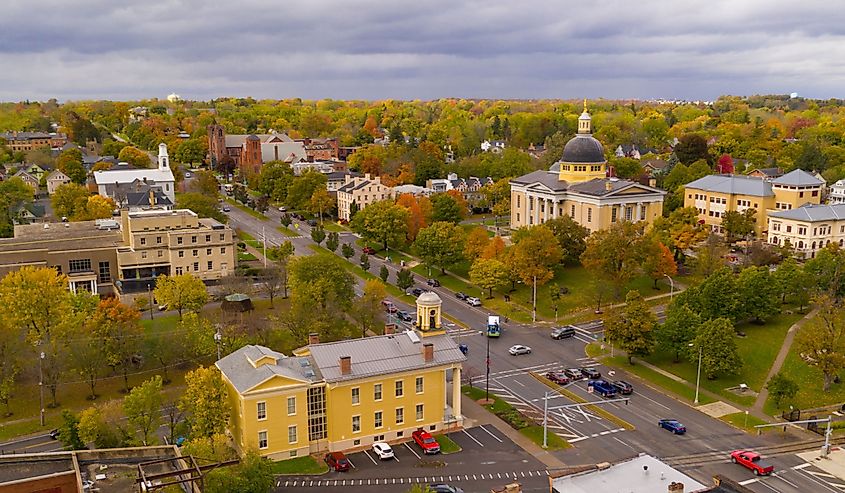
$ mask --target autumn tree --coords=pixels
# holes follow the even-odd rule
[[[79,148],[71,148],[62,152],[58,157],[56,161],[56,167],[71,179],[73,183],[80,184],[84,184],[86,179],[87,174],[83,164],[83,157]]]
[[[469,273],[471,282],[484,290],[488,290],[488,298],[493,298],[493,289],[501,287],[507,284],[508,280],[508,268],[504,263],[496,259],[487,259],[479,258],[473,262]]]
[[[120,150],[120,152],[117,157],[118,161],[128,163],[136,168],[150,168],[152,164],[150,156],[147,152],[132,146],[126,146]]]
[[[660,241],[655,238],[650,240],[646,240],[644,246],[645,250],[644,255],[643,270],[653,281],[653,288],[658,289],[657,285],[658,281],[668,276],[673,276],[677,274],[677,265],[671,251]]]
[[[488,236],[486,228],[482,226],[476,226],[470,230],[466,237],[464,249],[464,257],[470,261],[474,261],[479,258],[490,243],[490,237]]]
[[[12,319],[4,311],[0,316],[0,402],[3,406],[2,416],[11,416],[10,403],[16,387],[17,379],[23,367],[21,355],[24,346],[23,335]]]
[[[629,364],[633,364],[633,356],[644,356],[649,355],[653,347],[653,331],[657,323],[656,315],[652,311],[639,292],[633,290],[628,292],[625,306],[613,312],[605,323],[605,337],[627,353]]]
[[[376,328],[384,324],[382,302],[387,296],[385,285],[377,279],[370,279],[365,282],[362,296],[354,305],[352,316],[358,323],[361,329],[362,337],[366,337],[368,331],[376,332]]]
[[[204,283],[198,278],[188,273],[169,276],[166,275],[160,276],[156,279],[156,285],[153,293],[155,298],[159,304],[164,305],[169,309],[178,311],[180,320],[182,319],[184,309],[185,310],[197,312],[208,302],[208,294]]]
[[[613,223],[610,228],[597,231],[587,238],[585,251],[580,258],[583,265],[592,275],[606,280],[613,285],[615,297],[619,298],[623,289],[634,277],[640,270],[642,258],[642,229],[640,225],[625,221]]]
[[[399,196],[396,201],[396,205],[403,207],[408,211],[407,222],[407,238],[409,242],[413,242],[421,229],[425,228],[430,224],[431,218],[431,201],[426,197],[417,197],[412,194],[406,193]]]
[[[414,248],[422,260],[430,266],[438,266],[445,275],[445,270],[464,259],[463,255],[465,238],[464,229],[451,222],[439,221],[420,231],[414,244]]]
[[[492,237],[489,242],[481,254],[481,258],[489,259],[492,258],[500,258],[505,250],[505,246],[504,241],[501,236],[497,236]]]
[[[70,219],[73,221],[88,221],[98,219],[104,219],[111,218],[114,212],[117,207],[115,203],[111,198],[98,195],[93,195],[88,197],[82,210],[77,210]]]
[[[51,202],[55,215],[60,218],[65,217],[70,218],[76,216],[78,212],[84,211],[90,192],[82,185],[74,183],[69,183],[58,186],[51,198]]]
[[[195,437],[208,437],[225,432],[229,419],[228,395],[220,371],[215,367],[205,367],[201,366],[195,370],[188,372],[185,376],[186,387],[178,408],[186,414],[186,420],[191,430],[191,435]]]
[[[74,372],[84,379],[90,391],[89,400],[95,400],[98,396],[96,393],[96,386],[98,382],[103,376],[105,370],[108,366],[108,361],[106,353],[102,350],[102,344],[98,337],[86,337],[84,338],[79,338],[70,342],[67,353],[70,365]]]
[[[120,302],[118,298],[111,298],[100,300],[88,323],[91,331],[101,342],[107,364],[114,369],[120,368],[124,378],[124,391],[129,392],[128,377],[133,357],[140,353],[143,331],[140,325],[140,315],[137,310]]]
[[[484,185],[481,190],[484,197],[484,203],[498,219],[499,216],[509,216],[511,207],[510,198],[510,178],[503,178],[493,183]]]
[[[730,245],[738,238],[746,238],[754,233],[756,224],[756,209],[752,208],[748,208],[744,212],[732,211],[726,211],[723,216],[721,224],[727,235],[727,241]]]
[[[330,213],[336,206],[336,199],[331,196],[325,188],[321,188],[314,191],[311,196],[308,210],[314,214],[317,214],[320,219],[321,225],[322,223],[324,213]]]
[[[124,412],[129,423],[142,434],[141,443],[144,447],[157,443],[157,436],[155,432],[158,430],[161,420],[161,409],[163,401],[161,376],[155,375],[150,379],[133,388],[125,398],[123,402]]]
[[[510,256],[504,261],[510,270],[515,271],[517,278],[527,285],[530,285],[536,281],[537,285],[543,285],[554,277],[554,267],[561,263],[563,252],[552,231],[544,225],[521,228],[512,234],[514,243],[510,250]]]
[[[572,219],[570,216],[566,215],[544,222],[543,225],[551,230],[561,248],[562,254],[562,261],[566,264],[573,264],[579,261],[580,256],[584,251],[586,247],[586,239],[589,235],[589,230]]]
[[[818,297],[817,301],[818,311],[817,315],[806,323],[797,334],[795,341],[801,357],[807,365],[817,368],[823,375],[823,392],[828,392],[832,383],[845,364],[845,311],[830,295],[824,294]]]
[[[736,335],[733,324],[728,318],[715,318],[704,322],[699,326],[696,337],[692,340],[692,345],[689,349],[689,359],[696,362],[700,353],[702,371],[708,379],[712,380],[721,374],[735,374],[739,372],[743,363],[738,351],[735,339]]]
[[[310,170],[294,178],[288,187],[287,192],[287,196],[285,202],[297,210],[308,210],[311,205],[311,200],[317,190],[326,190],[327,177],[322,173]],[[320,202],[324,205],[326,202]]]
[[[109,400],[83,410],[79,416],[78,432],[81,440],[86,443],[94,443],[96,447],[100,449],[124,447],[130,445],[133,434],[127,426],[121,403],[117,400]]]
[[[383,250],[391,246],[397,246],[405,240],[407,234],[409,211],[403,207],[395,204],[389,200],[383,200],[369,205],[355,215],[351,223],[352,230],[357,232],[366,240],[381,243]]]

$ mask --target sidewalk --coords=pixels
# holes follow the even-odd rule
[[[546,451],[482,406],[466,396],[462,394],[462,412],[464,416],[464,427],[467,428],[480,425],[487,424],[491,425],[530,454],[539,460],[549,469],[561,469],[567,467],[567,465],[548,451]]]

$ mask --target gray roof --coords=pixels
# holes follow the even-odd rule
[[[661,461],[651,456],[644,454],[634,458],[614,464],[603,470],[592,469],[588,471],[564,476],[553,479],[552,483],[553,489],[560,492],[575,493],[616,492],[635,493],[651,493],[667,491],[667,486],[672,482],[679,482],[683,483],[687,492],[700,490],[706,486]]]
[[[529,185],[536,183],[541,183],[547,187],[554,191],[566,191],[569,187],[568,182],[559,180],[559,174],[551,171],[537,170],[517,178],[512,179],[510,183]]]
[[[596,139],[589,134],[578,134],[566,143],[560,161],[566,163],[605,163],[606,159],[604,155],[602,144]]]
[[[769,217],[774,218],[786,219],[811,222],[845,220],[845,204],[823,205],[813,205],[806,205],[793,209],[782,211],[778,211],[769,213]]]
[[[309,345],[311,356],[326,382],[335,382],[378,375],[402,372],[455,363],[464,362],[466,358],[452,338],[447,335],[434,335],[418,339],[419,343],[412,340],[416,333],[406,333],[355,339],[323,344]],[[339,361],[342,356],[349,356],[351,360],[351,374],[341,375]],[[424,343],[433,343],[434,357],[431,362],[426,363],[423,358],[423,347]]]
[[[247,345],[217,361],[216,365],[220,370],[233,385],[238,392],[243,393],[275,376],[279,376],[307,382],[315,382],[320,380],[319,372],[308,357],[289,357],[265,347],[254,345]],[[252,363],[265,356],[276,358],[276,364],[263,364],[255,368]]]
[[[765,197],[774,195],[772,189],[771,182],[760,179],[760,178],[737,175],[708,175],[685,185],[685,188],[728,194],[738,194]]]
[[[800,169],[796,169],[780,177],[773,180],[772,183],[778,185],[801,186],[819,186],[824,185],[825,182],[817,178],[817,177],[810,173]]]
[[[370,184],[370,180],[363,180],[359,182],[352,181],[341,186],[338,189],[339,192],[351,192],[362,188]]]
[[[777,177],[782,175],[780,168],[776,167],[771,167],[767,168],[760,168],[753,170],[770,177]]]
[[[136,206],[140,207],[145,206],[150,206],[149,196],[149,192],[127,192],[125,198],[125,204],[129,206]],[[163,194],[159,188],[155,188],[154,193],[156,205],[163,206],[169,206],[173,205],[172,201],[167,196]]]
[[[608,195],[633,186],[640,188],[647,189],[649,194],[657,194],[666,195],[665,191],[660,190],[628,180],[615,178],[597,178],[587,181],[574,184],[569,187],[570,191],[589,195],[600,196]],[[610,183],[610,190],[607,189],[607,183]]]

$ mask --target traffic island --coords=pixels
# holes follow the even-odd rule
[[[543,383],[576,404],[586,404],[588,401],[569,390],[559,385],[554,383],[535,372],[528,372],[533,377]],[[597,405],[585,405],[583,407],[611,422],[627,430],[635,430],[634,425],[611,413]]]

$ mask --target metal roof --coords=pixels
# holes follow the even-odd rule
[[[774,195],[772,189],[771,182],[763,180],[760,178],[737,175],[709,175],[684,185],[686,188],[719,193],[758,196],[764,197]]]
[[[803,186],[819,186],[824,185],[824,181],[817,178],[817,177],[810,173],[800,169],[796,169],[771,181],[776,185]]]
[[[706,487],[692,478],[654,457],[643,454],[637,457],[611,465],[609,468],[601,470],[594,469],[553,479],[552,484],[553,491],[572,493],[618,492],[633,493],[645,493],[666,492],[669,484],[673,482],[680,482],[684,484],[684,491],[697,491]]]
[[[542,170],[537,170],[522,176],[515,178],[510,181],[511,184],[518,184],[531,185],[536,183],[540,183],[554,191],[566,191],[569,187],[568,182],[559,179],[559,174],[555,172]]]
[[[769,217],[774,218],[812,222],[827,221],[845,220],[845,204],[836,204],[832,205],[805,205],[794,209],[769,213]]]
[[[449,335],[434,335],[422,338],[421,342],[415,342],[405,333],[388,335],[362,338],[308,346],[310,350],[311,356],[326,382],[337,382],[374,376],[415,370],[462,362],[467,359]],[[351,373],[346,375],[340,373],[340,358],[345,356],[351,357]],[[432,343],[434,352],[432,361],[425,362],[423,356],[423,344]]]
[[[95,181],[98,185],[108,185],[116,183],[130,183],[136,180],[142,181],[147,180],[151,180],[157,183],[171,182],[175,181],[171,170],[169,169],[163,171],[156,168],[148,169],[109,170],[93,172]]]
[[[315,382],[320,380],[319,372],[308,357],[290,357],[262,346],[254,345],[247,345],[235,351],[216,362],[216,365],[220,370],[233,385],[238,392],[244,393],[265,381],[275,376],[280,376],[306,382]],[[265,363],[255,368],[254,363],[265,357],[273,358],[276,363]]]

